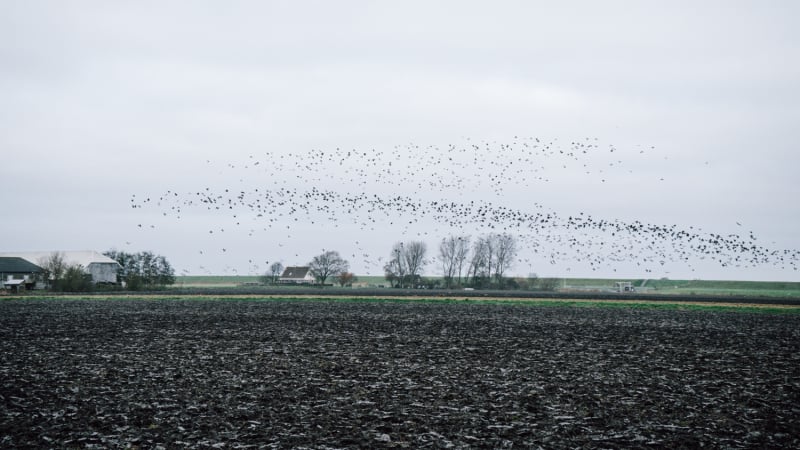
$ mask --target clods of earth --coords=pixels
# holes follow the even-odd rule
[[[677,310],[372,301],[302,300],[23,300],[0,301],[0,448],[539,448],[800,448],[800,315]]]

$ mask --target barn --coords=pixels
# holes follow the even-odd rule
[[[122,267],[115,260],[95,251],[50,251],[48,252],[16,252],[0,253],[0,257],[14,257],[21,258],[33,264],[42,266],[48,258],[55,253],[61,254],[66,264],[71,265],[79,265],[83,267],[84,271],[92,277],[92,282],[96,284],[101,283],[117,284],[117,271]]]
[[[39,266],[19,257],[0,257],[0,279],[3,288],[17,292],[26,289],[33,289],[36,283],[40,278],[44,270]]]
[[[315,281],[315,277],[311,274],[310,267],[306,266],[287,266],[278,281],[281,284],[313,284]]]

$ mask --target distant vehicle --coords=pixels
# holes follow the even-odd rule
[[[614,290],[619,293],[630,293],[635,292],[635,288],[633,287],[631,282],[615,282],[615,288]]]

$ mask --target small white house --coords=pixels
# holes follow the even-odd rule
[[[278,281],[281,284],[312,284],[316,281],[315,277],[311,274],[310,267],[306,266],[290,266],[285,268],[283,273],[280,277]]]
[[[54,253],[58,253],[62,255],[65,263],[68,265],[81,265],[87,274],[91,275],[93,283],[110,283],[115,284],[118,282],[117,275],[118,270],[121,266],[115,260],[95,251],[52,251],[48,252],[16,252],[0,253],[0,256],[7,257],[16,257],[24,259],[33,264],[41,266]]]

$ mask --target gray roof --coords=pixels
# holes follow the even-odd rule
[[[304,279],[308,273],[311,267],[305,266],[290,266],[286,267],[283,273],[280,278],[283,279]]]
[[[42,268],[20,257],[0,257],[0,273],[36,273],[43,272]]]

